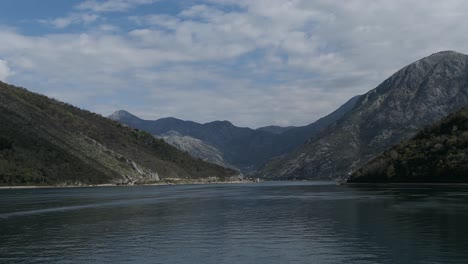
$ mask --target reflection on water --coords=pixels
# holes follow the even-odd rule
[[[468,194],[463,187],[404,187],[382,188],[337,186],[331,183],[283,183],[271,183],[236,185],[209,185],[122,187],[64,189],[0,190],[0,263],[112,263],[121,262],[144,263],[466,263],[468,259]]]

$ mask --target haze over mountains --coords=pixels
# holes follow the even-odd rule
[[[376,88],[361,96],[353,109],[337,122],[296,150],[285,157],[272,161],[258,173],[264,177],[271,179],[331,179],[344,178],[374,157],[402,141],[411,137],[424,127],[435,122],[468,104],[468,56],[452,51],[443,51],[422,59],[403,68],[386,80]]]
[[[164,118],[153,121],[149,120],[143,120],[123,110],[117,111],[108,117],[131,127],[147,131],[155,136],[168,139],[167,134],[174,131],[188,139],[188,137],[199,140],[204,144],[212,147],[220,152],[224,163],[232,165],[244,172],[248,173],[254,171],[272,158],[289,152],[301,145],[309,138],[317,134],[340,118],[350,110],[354,105],[359,97],[357,96],[347,102],[337,110],[309,125],[301,127],[296,127],[282,128],[273,126],[256,129],[237,127],[228,121],[216,121],[204,124],[172,118]],[[189,146],[184,146],[184,142],[172,140],[167,141],[180,149],[187,151],[196,157],[201,157]],[[220,160],[217,153],[212,158],[204,158],[204,160]],[[211,155],[210,153],[205,153],[207,157]]]
[[[238,176],[238,172],[198,160],[143,131],[131,129],[109,119],[35,93],[0,82],[0,185],[72,185],[153,183],[165,178],[197,179],[212,178],[223,180]]]

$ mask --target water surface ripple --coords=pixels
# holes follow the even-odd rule
[[[434,186],[414,187],[360,187],[340,186],[324,182],[275,182],[257,184],[118,187],[55,189],[0,190],[0,263],[205,263],[209,264],[232,263],[360,263],[468,263],[468,193],[465,187]]]

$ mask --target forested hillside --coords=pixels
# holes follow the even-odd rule
[[[387,151],[382,155],[374,159],[353,174],[348,180],[348,182],[426,182],[430,183],[451,182],[468,182],[468,106],[460,111],[447,117],[439,123],[425,129],[413,138]]]
[[[143,131],[123,126],[119,123],[101,116],[23,89],[0,82],[0,185],[71,185],[113,183],[121,184],[154,182],[164,178],[180,178],[195,179],[213,177],[223,179],[236,175],[235,171],[198,160]]]

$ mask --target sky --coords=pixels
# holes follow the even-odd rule
[[[306,125],[331,112],[355,95],[362,94],[373,88],[405,65],[439,51],[452,50],[468,54],[468,1],[458,0],[366,0],[180,0],[1,0],[0,5],[0,80],[46,95],[107,116],[117,110],[124,109],[140,117],[153,120],[169,116],[203,123],[218,120],[228,120],[239,126],[257,127],[269,125]]]

